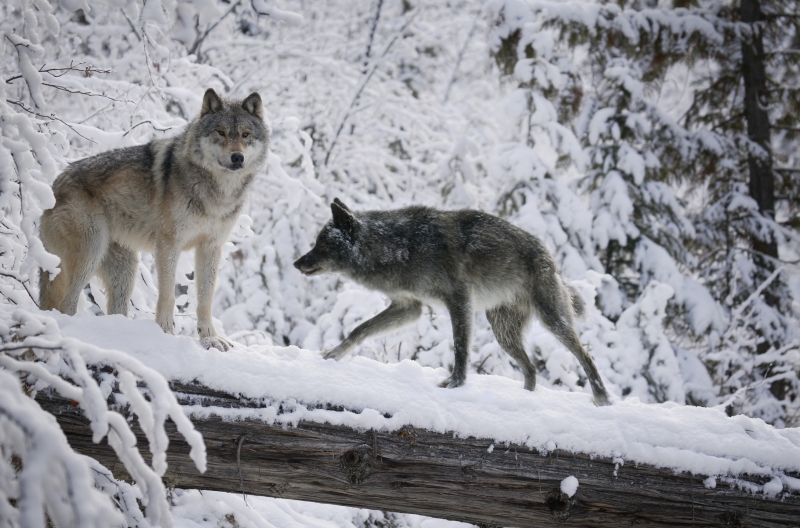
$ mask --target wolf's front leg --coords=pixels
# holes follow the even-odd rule
[[[158,279],[158,288],[159,292],[156,310],[156,321],[164,332],[172,334],[174,330],[175,286],[175,277],[178,257],[180,251],[173,237],[160,235],[156,240],[155,256]]]
[[[217,274],[221,255],[221,249],[219,245],[209,242],[198,245],[195,252],[195,282],[197,290],[198,303],[197,316],[197,328],[201,343],[206,348],[215,348],[221,351],[226,351],[233,347],[231,343],[217,335],[212,321],[211,310]]]
[[[325,359],[340,359],[356,346],[368,338],[398,328],[415,321],[421,316],[422,306],[420,301],[413,299],[394,300],[383,312],[361,324],[353,330],[341,344],[329,351],[322,354]]]
[[[455,358],[451,376],[440,383],[440,387],[449,388],[455,388],[464,384],[466,380],[472,331],[472,325],[473,313],[471,300],[469,294],[465,292],[456,292],[444,299],[451,318],[453,334],[453,342]]]

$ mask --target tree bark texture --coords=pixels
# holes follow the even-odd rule
[[[206,440],[209,470],[201,475],[188,456],[189,448],[169,421],[168,471],[164,478],[167,487],[211,490],[310,501],[444,518],[486,526],[545,527],[563,525],[580,527],[625,526],[690,526],[765,527],[800,525],[800,498],[796,495],[765,499],[719,481],[713,490],[703,486],[703,477],[556,450],[545,454],[520,445],[495,445],[488,439],[464,438],[407,427],[395,432],[359,431],[343,426],[303,422],[292,428],[250,420],[229,422],[213,417],[192,421]],[[120,479],[129,477],[107,443],[93,444],[87,420],[71,402],[47,394],[37,397],[43,408],[55,415],[73,448],[102,462]],[[200,386],[174,386],[183,401],[223,407],[241,407],[254,405]],[[580,485],[572,498],[559,491],[562,479],[575,475]],[[144,436],[136,429],[143,455],[149,457]]]

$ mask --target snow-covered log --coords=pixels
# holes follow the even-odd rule
[[[523,445],[429,431],[409,426],[388,432],[306,421],[291,425],[254,419],[228,421],[213,413],[201,419],[195,410],[195,427],[202,433],[207,446],[208,470],[200,475],[188,455],[190,449],[172,425],[170,432],[169,467],[164,477],[167,487],[191,488],[269,496],[435,516],[487,526],[617,526],[622,525],[679,526],[796,526],[800,517],[800,497],[795,492],[769,496],[770,477],[740,474],[738,479],[699,476],[644,464],[624,463],[621,458],[598,457],[556,449],[547,451]],[[130,478],[108,445],[92,443],[88,422],[70,401],[40,394],[40,404],[56,416],[72,447],[111,468],[117,478]],[[173,388],[187,408],[203,407],[238,410],[262,407],[257,402],[194,384],[173,383]],[[345,409],[326,406],[331,423],[338,413],[346,424]],[[796,478],[784,473],[783,480]]]

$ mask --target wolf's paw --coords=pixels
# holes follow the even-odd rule
[[[157,324],[161,327],[164,332],[168,334],[174,334],[174,319],[172,314],[165,316],[159,316],[157,313],[156,320]]]
[[[341,359],[347,354],[347,350],[341,350],[337,347],[329,351],[320,352],[324,359],[333,359],[337,361]]]
[[[218,336],[210,336],[206,337],[202,337],[200,340],[203,347],[207,349],[214,348],[220,351],[225,352],[232,348],[233,346],[230,342]]]
[[[604,406],[609,406],[613,404],[610,399],[606,393],[599,393],[594,396],[594,401],[595,405],[599,407]]]
[[[456,378],[451,376],[439,383],[439,387],[444,388],[456,388],[461,386],[465,384],[465,379],[461,378]]]

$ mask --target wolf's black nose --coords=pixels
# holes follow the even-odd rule
[[[231,155],[231,160],[232,164],[237,165],[242,165],[244,161],[244,155],[241,153],[235,153]]]

